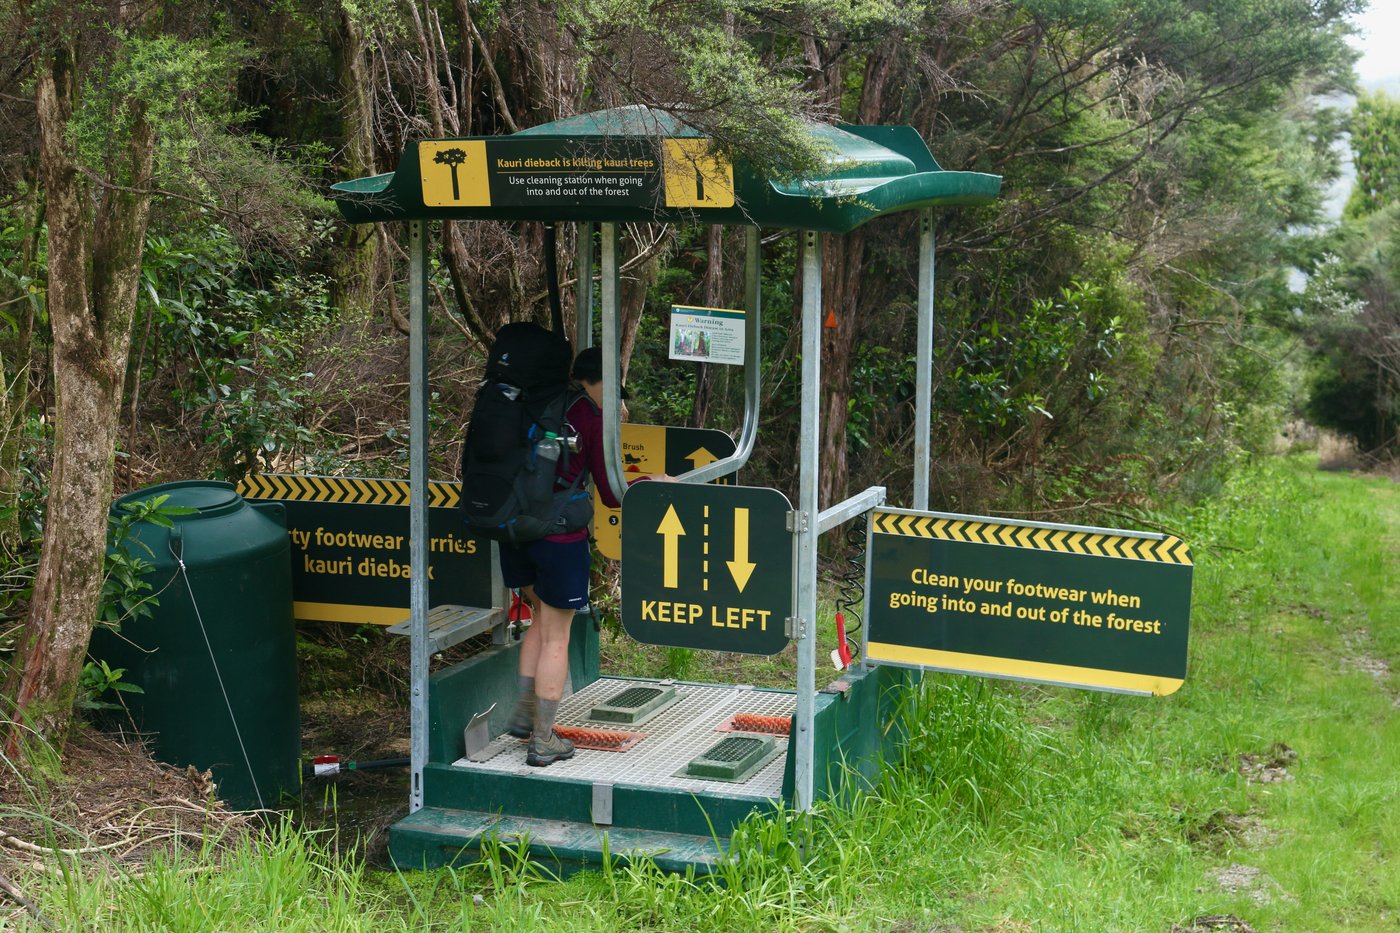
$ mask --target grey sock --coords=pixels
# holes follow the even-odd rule
[[[550,738],[560,702],[558,699],[553,700],[538,698],[534,721],[533,738],[537,740],[546,740]]]
[[[534,698],[534,690],[535,678],[532,676],[518,675],[518,702],[525,703],[532,702]]]

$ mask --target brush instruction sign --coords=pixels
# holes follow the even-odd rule
[[[782,493],[769,488],[646,482],[631,487],[623,501],[621,615],[624,630],[636,640],[649,644],[757,654],[775,654],[787,645],[785,622],[792,613],[792,534],[786,528],[791,505]]]
[[[868,656],[871,661],[1096,689],[1160,695],[1173,693],[1185,679],[1192,573],[1190,549],[1176,537],[1037,523],[1017,523],[940,513],[876,510],[871,519]]]
[[[237,487],[245,500],[281,502],[285,508],[291,549],[294,617],[304,620],[391,625],[405,620],[409,610],[409,485],[407,481],[271,474],[246,476]],[[491,541],[469,535],[456,508],[460,493],[459,484],[429,483],[429,605],[447,604],[486,607],[493,605]]]
[[[622,423],[621,428],[622,459],[628,478],[664,474],[676,476],[732,455],[736,449],[734,441],[727,433],[714,429]],[[596,550],[610,560],[621,560],[621,510],[606,506],[596,492],[595,485],[593,528]],[[733,475],[713,480],[718,484],[733,484]]]

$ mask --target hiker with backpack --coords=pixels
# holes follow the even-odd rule
[[[602,408],[603,389],[601,352],[595,347],[582,350],[572,365],[573,384],[569,384],[569,349],[566,339],[533,324],[520,323],[503,326],[488,356],[487,379],[479,390],[463,450],[462,504],[465,520],[475,532],[498,540],[502,577],[507,588],[518,589],[531,607],[533,620],[521,641],[518,678],[519,696],[509,719],[508,733],[528,740],[527,765],[545,766],[574,756],[573,744],[552,730],[568,673],[568,647],[573,615],[588,605],[590,568],[589,531],[593,503],[585,482],[591,475],[605,504],[617,509],[620,498],[609,484],[604,458]]]

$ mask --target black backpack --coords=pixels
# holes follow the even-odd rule
[[[460,507],[465,524],[477,535],[517,545],[586,527],[592,518],[592,496],[583,486],[586,470],[580,471],[573,483],[561,488],[556,477],[558,465],[568,463],[566,412],[582,394],[572,389],[569,377],[571,353],[568,341],[531,322],[507,324],[499,330],[488,356],[486,379],[478,390],[463,444]]]

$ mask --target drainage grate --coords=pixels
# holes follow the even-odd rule
[[[691,776],[726,781],[742,781],[760,766],[777,754],[776,742],[772,737],[744,736],[731,736],[721,740],[689,762],[681,773]]]
[[[725,732],[740,732],[757,733],[787,737],[791,734],[791,718],[786,716],[777,716],[749,713],[736,713],[717,728],[716,731]]]
[[[676,700],[676,689],[671,686],[634,686],[623,690],[602,703],[592,708],[589,718],[595,721],[636,725]]]

